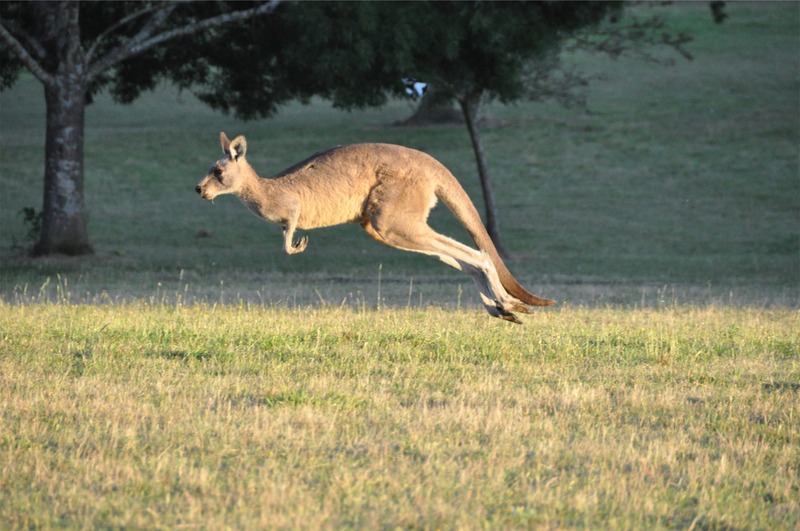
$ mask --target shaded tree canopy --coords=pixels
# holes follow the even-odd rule
[[[163,78],[180,82],[183,67],[198,62],[197,52],[186,47],[196,43],[190,36],[200,34],[206,40],[215,35],[221,26],[235,22],[252,21],[273,10],[279,3],[275,0],[268,2],[32,2],[2,2],[0,6],[0,88],[9,88],[26,66],[38,78],[56,71],[66,38],[74,40],[81,49],[82,70],[80,74],[87,82],[87,101],[91,101],[91,96],[107,87],[119,103],[130,103],[143,91],[151,89]],[[24,61],[21,54],[29,55],[31,61]]]
[[[217,108],[234,112],[242,118],[267,117],[283,102],[294,98],[304,101],[315,95],[330,100],[334,106],[345,109],[384,104],[390,96],[403,94],[402,77],[412,76],[436,84],[438,98],[460,99],[487,94],[504,102],[514,101],[525,95],[525,83],[521,75],[524,65],[557,49],[572,32],[596,23],[621,7],[613,2],[304,2],[280,5],[271,16],[193,36],[187,41],[183,57],[172,56],[169,77],[188,87],[193,86],[202,100]],[[123,92],[147,87],[135,77],[125,77]]]

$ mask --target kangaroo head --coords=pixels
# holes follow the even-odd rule
[[[224,156],[210,167],[206,176],[195,186],[195,190],[203,199],[212,200],[218,195],[230,193],[235,194],[239,192],[246,178],[252,170],[245,160],[246,144],[246,138],[241,135],[230,141],[224,132],[220,132],[220,140]]]

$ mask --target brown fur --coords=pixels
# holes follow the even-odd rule
[[[555,302],[530,294],[515,280],[499,256],[473,204],[454,176],[440,163],[425,153],[400,146],[384,144],[360,144],[336,147],[316,154],[270,178],[260,178],[245,159],[246,139],[240,136],[231,141],[221,132],[220,139],[225,156],[211,167],[208,174],[195,188],[204,199],[212,200],[218,195],[228,193],[236,194],[250,210],[263,219],[279,224],[284,227],[284,250],[290,254],[302,252],[308,244],[307,236],[295,242],[292,237],[297,228],[304,230],[347,223],[358,223],[373,238],[392,247],[431,255],[470,275],[475,282],[484,305],[492,316],[519,323],[512,311],[528,313],[526,305],[549,306]],[[468,231],[479,250],[474,249],[433,231],[427,223],[428,216],[438,197],[446,204]]]

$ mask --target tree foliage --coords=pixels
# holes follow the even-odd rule
[[[168,64],[170,78],[195,89],[203,101],[244,118],[267,117],[284,101],[319,96],[331,101],[334,106],[346,109],[384,104],[389,96],[402,94],[401,78],[410,75],[436,84],[439,99],[462,99],[488,96],[507,103],[525,96],[523,72],[528,62],[550,56],[574,31],[597,23],[620,6],[609,2],[574,3],[570,2],[390,2],[356,3],[301,2],[280,5],[271,16],[193,36],[183,47],[190,51]],[[134,87],[141,82],[135,77],[126,77],[124,81]]]

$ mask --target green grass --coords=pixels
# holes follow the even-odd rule
[[[490,105],[483,129],[506,241],[514,255],[508,266],[530,291],[560,300],[558,307],[534,311],[520,328],[492,319],[483,312],[468,278],[429,258],[380,246],[355,226],[312,231],[306,253],[283,255],[279,228],[262,223],[233,198],[204,203],[191,190],[218,154],[217,133],[248,135],[248,160],[265,176],[330,145],[362,141],[393,142],[423,149],[447,164],[479,205],[480,191],[465,127],[399,128],[386,125],[413,112],[408,102],[393,102],[384,108],[342,114],[317,101],[308,106],[290,105],[269,121],[242,122],[211,111],[167,86],[123,107],[101,95],[88,111],[86,136],[86,190],[94,257],[30,259],[23,251],[27,229],[18,210],[41,205],[45,113],[41,88],[29,77],[0,98],[0,528],[54,527],[147,528],[594,528],[795,529],[800,527],[800,312],[800,101],[800,54],[797,4],[727,3],[728,21],[714,26],[705,3],[659,8],[675,27],[695,34],[694,60],[667,68],[630,61],[572,57],[607,77],[591,86],[588,114],[548,104]],[[438,208],[431,223],[447,235],[465,236],[448,211]]]
[[[247,306],[71,305],[53,303],[1,307],[0,415],[0,521],[11,527],[99,527],[370,528],[597,527],[615,528],[794,529],[800,524],[800,441],[798,387],[800,380],[800,317],[796,311],[668,306],[659,310],[565,309],[540,313],[527,327],[502,326],[474,311],[327,308],[290,310]]]

